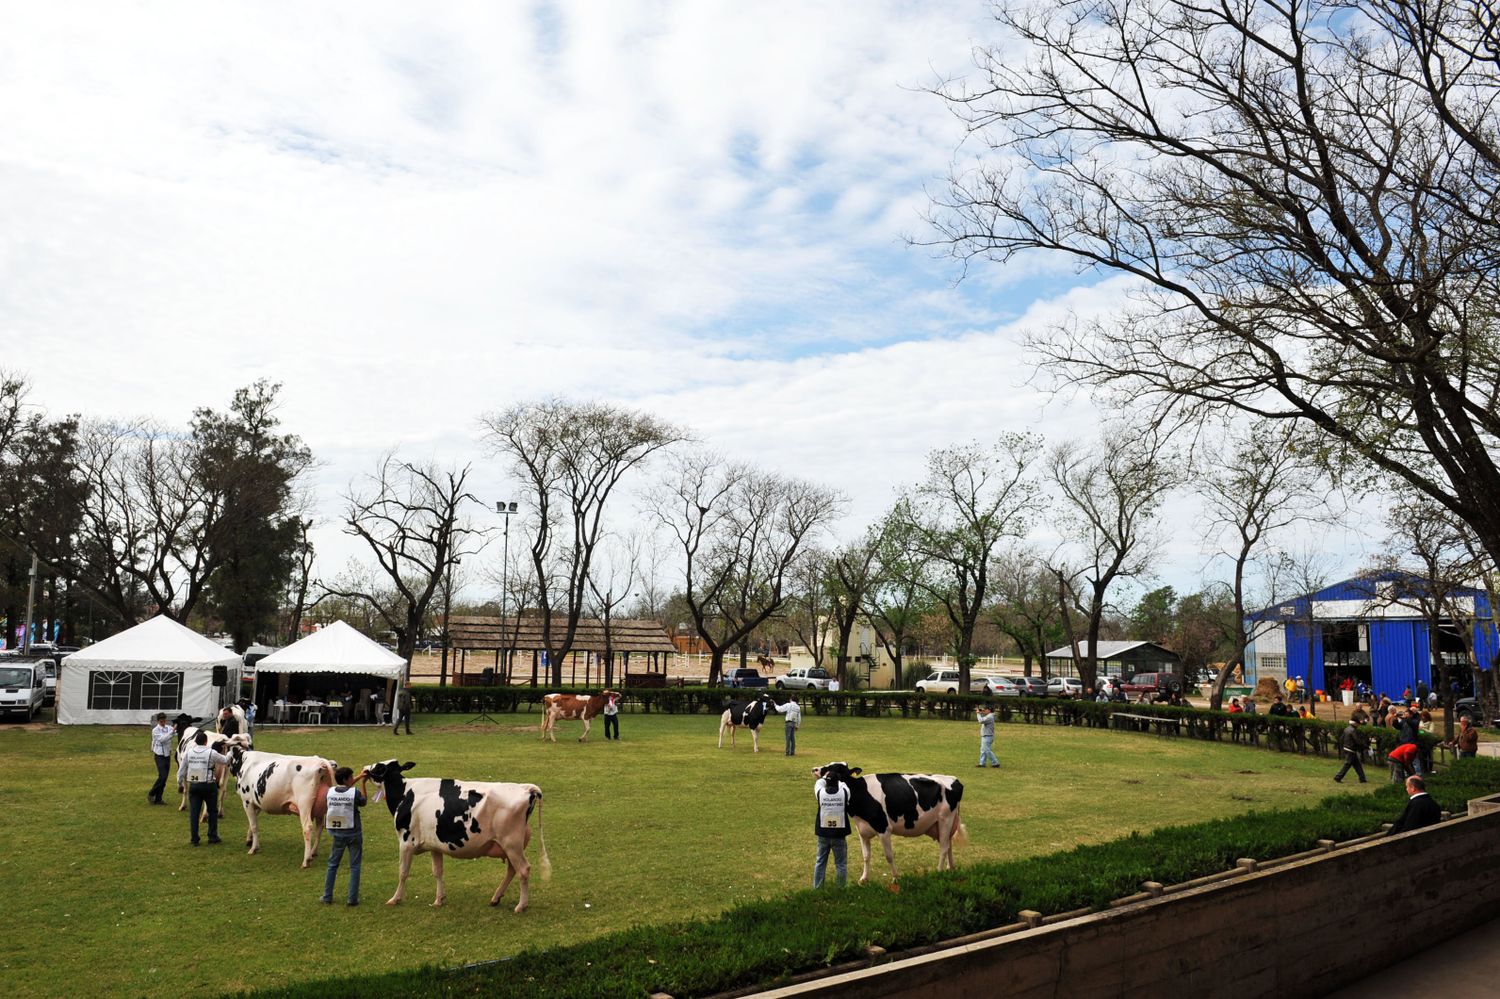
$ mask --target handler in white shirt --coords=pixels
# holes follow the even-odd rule
[[[155,717],[151,733],[151,749],[157,770],[157,780],[148,792],[148,801],[157,805],[164,804],[163,795],[168,778],[170,760],[172,753],[172,738],[174,731],[173,727],[167,723],[167,715],[159,712]]]
[[[794,698],[789,698],[785,704],[776,706],[775,710],[785,716],[785,756],[796,756],[796,732],[800,725],[801,711],[798,704]]]

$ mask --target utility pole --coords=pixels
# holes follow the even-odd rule
[[[29,652],[31,644],[31,630],[34,607],[35,587],[38,570],[38,557],[33,553],[29,570],[27,603],[25,620],[23,625],[22,652]]]

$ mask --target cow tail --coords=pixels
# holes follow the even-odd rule
[[[542,819],[542,794],[539,788],[533,787],[531,794],[537,820],[537,832],[541,853],[539,866],[541,878],[545,881],[551,880],[552,868],[545,844]]]
[[[961,819],[955,814],[955,828],[951,835],[950,841],[952,845],[959,846],[965,846],[968,842],[968,836],[966,828]]]

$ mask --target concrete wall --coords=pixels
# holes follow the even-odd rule
[[[1055,996],[1096,997],[1315,997],[1421,951],[1426,946],[1494,918],[1500,905],[1500,809],[1482,812],[1476,806],[1468,817],[1149,901],[801,985],[760,994],[765,997],[818,996],[827,999],[873,999],[879,997],[1050,999]]]

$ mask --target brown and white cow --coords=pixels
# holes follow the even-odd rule
[[[727,729],[731,738],[731,749],[735,744],[735,733],[738,727],[747,727],[751,733],[754,752],[758,753],[758,735],[768,716],[775,711],[775,703],[767,693],[747,703],[739,700],[731,701],[722,714],[719,731],[718,748],[722,748],[723,736]]]
[[[449,856],[464,859],[480,857],[503,857],[507,865],[506,875],[489,902],[496,906],[513,879],[519,880],[519,900],[514,912],[523,912],[529,904],[530,865],[525,855],[531,833],[528,822],[534,809],[537,817],[537,835],[541,845],[540,869],[543,880],[550,878],[551,868],[543,837],[540,788],[532,784],[475,782],[428,778],[406,779],[402,774],[416,766],[415,762],[400,763],[394,759],[367,766],[362,774],[377,782],[391,812],[398,840],[399,868],[397,888],[387,905],[396,905],[404,899],[406,882],[413,857],[420,852],[431,853],[436,890],[433,906],[444,905],[443,858]]]
[[[862,770],[842,762],[832,762],[812,770],[818,778],[832,777],[850,790],[849,817],[861,840],[863,871],[858,883],[867,883],[870,874],[871,840],[879,835],[891,873],[891,890],[899,890],[891,837],[895,835],[910,837],[926,835],[935,839],[939,846],[938,870],[954,868],[952,845],[966,842],[967,834],[958,813],[964,787],[954,776],[886,773],[861,776]]]
[[[304,841],[304,854],[301,867],[308,867],[320,844],[327,792],[334,784],[335,762],[316,756],[293,756],[240,750],[231,754],[231,767],[237,778],[237,789],[247,817],[247,852],[252,855],[259,851],[258,819],[261,814],[291,814],[299,817]]]
[[[592,724],[592,719],[601,713],[611,697],[619,698],[619,694],[611,690],[606,690],[601,693],[587,696],[561,693],[548,693],[543,697],[544,715],[541,737],[556,742],[555,727],[558,720],[581,720],[583,724],[583,733],[578,741],[586,741]]]
[[[186,811],[188,797],[183,771],[183,763],[187,752],[194,744],[194,738],[200,730],[198,726],[186,724],[180,716],[177,724],[179,739],[176,753],[178,781],[178,787],[181,797],[179,811]],[[228,755],[233,748],[249,749],[253,745],[249,736],[244,734],[226,735],[210,731],[207,735],[207,745],[216,752]],[[231,771],[229,765],[222,764],[215,766],[215,778],[218,784],[218,816],[224,817],[224,803],[228,786],[228,777]]]

